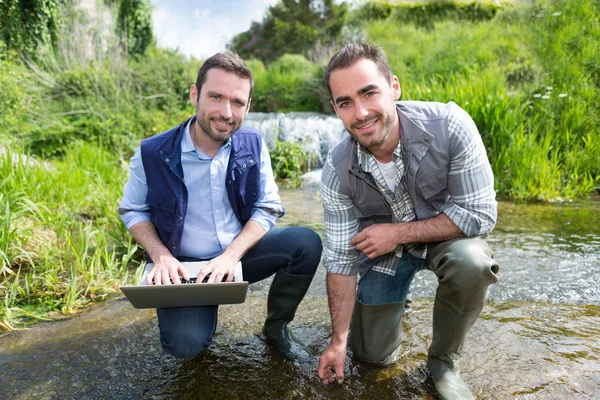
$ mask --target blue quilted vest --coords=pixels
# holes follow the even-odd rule
[[[178,257],[187,206],[188,194],[184,179],[181,161],[181,143],[188,121],[172,129],[142,141],[141,146],[141,154],[148,187],[146,202],[150,207],[151,220],[155,226],[162,243],[168,248],[174,257]],[[258,197],[260,186],[260,158],[262,143],[260,134],[251,127],[243,126],[231,137],[231,150],[226,175],[226,187],[230,203],[236,216],[243,226],[250,218],[255,202]],[[190,119],[195,123],[195,116]]]

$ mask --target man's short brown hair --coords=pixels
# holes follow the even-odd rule
[[[377,66],[379,70],[386,79],[391,82],[393,75],[388,63],[387,57],[384,51],[380,47],[367,43],[358,42],[348,44],[345,46],[334,55],[329,62],[325,72],[325,81],[331,98],[332,97],[332,93],[330,85],[330,77],[332,72],[338,69],[348,68],[357,62],[362,59],[367,59],[373,61]]]
[[[196,86],[199,98],[202,85],[204,84],[207,78],[207,74],[209,70],[215,68],[236,74],[238,77],[248,79],[250,82],[250,89],[248,99],[250,99],[254,88],[254,83],[252,73],[243,60],[243,59],[236,54],[227,52],[225,53],[218,53],[205,60],[198,73],[195,86]]]

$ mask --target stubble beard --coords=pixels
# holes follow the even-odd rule
[[[356,121],[351,124],[350,129],[347,129],[351,136],[356,140],[364,147],[368,149],[382,144],[389,135],[392,129],[393,125],[393,121],[392,117],[388,115],[384,119],[382,114],[378,113],[373,114],[369,115],[361,121]],[[367,122],[373,120],[377,118],[382,122],[382,129],[380,137],[377,137],[377,130],[366,137],[355,134],[355,130],[359,125],[363,125]]]
[[[236,123],[236,121],[230,118],[230,119],[219,117],[221,118],[207,118],[204,113],[197,110],[196,117],[196,122],[201,131],[214,141],[224,143],[240,128],[241,122]],[[214,120],[216,122],[225,122],[231,124],[233,121],[233,125],[230,125],[231,129],[226,132],[221,132],[213,130],[210,125],[210,120]]]

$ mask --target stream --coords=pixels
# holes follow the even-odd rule
[[[266,312],[266,298],[270,280],[251,285],[245,304],[220,306],[218,327],[212,346],[193,360],[176,360],[164,354],[160,346],[154,310],[136,310],[120,297],[88,308],[71,318],[40,324],[0,337],[0,399],[436,399],[435,389],[425,366],[427,348],[431,339],[431,314],[436,283],[432,273],[424,270],[417,275],[411,289],[415,302],[403,321],[404,333],[401,361],[392,367],[381,369],[363,365],[348,358],[345,382],[325,387],[317,378],[318,358],[331,336],[324,269],[321,265],[291,327],[295,334],[314,351],[313,359],[304,362],[288,361],[263,341],[260,333]],[[500,202],[498,224],[488,239],[501,266],[500,281],[489,288],[487,304],[467,339],[461,361],[462,375],[478,398],[600,399],[600,201],[586,201],[577,203],[528,205]],[[287,213],[279,224],[310,226],[324,237],[321,206],[315,175],[311,173],[302,189],[284,189],[280,191]]]

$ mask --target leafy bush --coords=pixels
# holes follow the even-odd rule
[[[115,56],[110,60],[100,60],[84,63],[74,63],[57,60],[50,64],[32,65],[33,72],[28,73],[29,80],[27,92],[38,94],[22,104],[29,112],[27,129],[17,129],[15,125],[8,129],[35,155],[63,155],[66,144],[82,140],[111,148],[117,154],[130,154],[142,138],[161,132],[184,120],[193,111],[188,101],[189,86],[196,79],[191,71],[197,67],[180,55],[168,50],[150,50],[147,59],[143,62]],[[48,102],[49,97],[54,101]]]
[[[283,183],[293,187],[300,187],[302,184],[301,176],[307,169],[307,164],[308,156],[300,143],[292,142],[276,141],[274,149],[270,150],[271,160],[275,178]]]
[[[363,15],[367,18],[372,21],[391,17],[396,23],[407,24],[412,24],[417,28],[433,29],[436,22],[451,20],[457,22],[478,22],[491,20],[502,6],[497,2],[487,1],[488,2],[476,1],[467,2],[459,1],[428,1],[430,2],[402,3],[393,6],[388,3],[375,3],[369,2],[358,9],[358,14]]]
[[[260,61],[252,60],[247,63],[252,72],[255,80],[255,90],[253,94],[252,110],[258,112],[312,111],[321,109],[323,100],[319,85],[322,85],[322,71],[319,66],[300,55],[291,55],[285,54],[267,67]]]
[[[138,83],[146,108],[154,108],[166,111],[190,107],[189,93],[190,87],[196,80],[196,75],[201,65],[197,60],[188,60],[180,53],[174,50],[159,48],[153,46],[147,50],[144,59],[130,61],[130,67],[132,71],[132,79]]]
[[[356,10],[353,12],[352,16],[353,20],[362,21],[374,21],[378,20],[387,19],[392,13],[395,7],[391,3],[377,2],[373,2],[369,1],[362,5]]]

